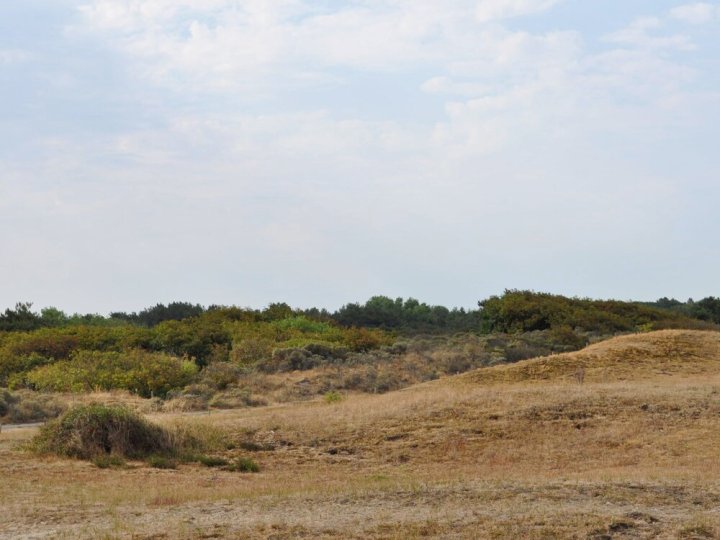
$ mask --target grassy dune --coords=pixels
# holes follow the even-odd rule
[[[151,415],[159,423],[189,423],[223,429],[235,444],[224,453],[230,458],[248,454],[263,467],[259,474],[245,475],[183,464],[178,470],[156,470],[137,463],[120,470],[100,470],[87,462],[35,457],[17,447],[32,436],[33,430],[0,433],[0,461],[2,468],[0,538],[682,538],[717,538],[720,526],[720,334],[708,332],[664,331],[616,338],[576,352],[475,371],[379,396],[353,396],[339,403],[311,402],[193,416]],[[575,380],[578,367],[585,369],[584,385]]]

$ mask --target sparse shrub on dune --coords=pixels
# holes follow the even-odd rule
[[[223,390],[236,383],[243,372],[242,368],[235,364],[227,362],[213,362],[206,366],[202,371],[200,375],[200,383],[218,390]]]
[[[101,455],[115,455],[127,458],[142,458],[156,454],[172,454],[174,450],[170,435],[166,430],[145,420],[136,413],[125,407],[93,404],[75,407],[59,418],[50,422],[41,428],[40,432],[33,440],[33,448],[38,452],[82,459],[92,459]]]
[[[231,409],[247,407],[255,407],[267,405],[267,401],[261,397],[253,394],[250,388],[245,387],[243,388],[231,388],[217,394],[212,397],[209,402],[209,406],[218,409]]]
[[[0,390],[0,418],[4,417],[6,422],[15,424],[37,422],[44,421],[48,419],[54,418],[61,414],[66,408],[64,404],[54,396],[50,394],[45,394],[24,390],[13,392],[5,390]]]
[[[337,403],[343,401],[344,397],[339,392],[335,391],[330,391],[325,394],[323,398],[326,403],[330,404]]]
[[[200,422],[184,421],[164,427],[151,423],[126,407],[92,404],[73,408],[60,418],[45,425],[31,443],[30,448],[38,453],[90,460],[99,468],[116,468],[124,466],[126,459],[143,459],[151,467],[163,469],[175,469],[180,462],[197,462],[209,467],[225,466],[229,463],[221,457],[206,457],[205,452],[222,452],[233,446],[223,430]]]
[[[162,469],[177,469],[178,465],[178,461],[170,457],[163,455],[152,455],[147,458],[147,464],[153,468]]]
[[[239,458],[232,462],[223,469],[233,472],[243,472],[256,473],[260,471],[260,467],[255,461],[250,458]]]
[[[227,466],[230,463],[224,458],[212,456],[199,456],[194,460],[207,467],[211,468]]]

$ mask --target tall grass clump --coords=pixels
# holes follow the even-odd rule
[[[32,442],[32,448],[39,453],[51,454],[82,459],[93,459],[103,455],[114,455],[126,458],[144,458],[151,455],[169,455],[174,453],[171,437],[166,430],[145,420],[136,413],[123,406],[112,406],[96,404],[73,407],[59,418],[46,424]]]

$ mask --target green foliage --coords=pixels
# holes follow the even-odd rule
[[[314,308],[299,311],[284,303],[273,303],[263,310],[218,306],[204,307],[185,302],[157,305],[134,314],[114,313],[108,318],[93,314],[69,316],[57,308],[46,308],[35,314],[30,303],[20,303],[0,315],[0,386],[81,392],[98,389],[127,389],[145,396],[166,396],[171,392],[178,399],[191,399],[207,405],[216,389],[224,393],[212,402],[219,406],[260,403],[251,393],[239,388],[238,379],[253,369],[268,372],[308,369],[363,361],[363,354],[392,350],[397,336],[448,336],[473,333],[511,334],[515,340],[490,349],[493,362],[512,361],[542,354],[580,349],[591,339],[615,333],[677,327],[715,329],[720,322],[720,299],[713,297],[683,303],[666,297],[650,304],[582,299],[527,291],[508,290],[501,296],[494,296],[480,302],[480,310],[449,309],[409,299],[375,296],[363,304],[348,304],[333,314]],[[478,365],[478,358],[455,351],[442,356],[423,377],[438,373],[457,373]],[[372,365],[365,386],[381,391],[402,386],[407,382]],[[200,398],[179,391],[191,383],[208,389]],[[541,331],[540,339],[517,338]]]
[[[696,319],[713,323],[720,324],[720,298],[710,296],[699,301],[695,302],[691,299],[686,303],[682,304],[674,300],[668,302],[674,304],[669,307],[675,311]],[[658,302],[662,302],[661,298]]]
[[[497,332],[518,333],[552,329],[559,332],[561,328],[596,332],[604,335],[625,331],[636,331],[644,325],[653,325],[659,322],[671,322],[681,326],[688,320],[678,314],[636,303],[607,300],[595,300],[563,297],[559,295],[529,291],[507,290],[501,297],[493,296],[479,303],[481,309],[482,327],[485,332]],[[573,341],[566,329],[562,331]]]
[[[463,309],[448,310],[445,306],[431,306],[412,298],[405,300],[401,298],[393,299],[383,296],[374,296],[363,305],[357,303],[345,305],[331,316],[340,324],[349,327],[378,328],[400,331],[404,333],[433,332],[457,332],[479,330],[478,312],[474,311],[467,312]]]
[[[45,391],[78,392],[98,390],[125,389],[145,397],[166,395],[170,390],[187,385],[193,380],[197,372],[197,366],[191,361],[179,359],[163,353],[152,353],[140,350],[122,352],[78,351],[69,359],[33,369],[25,377],[28,384],[36,389]]]
[[[231,345],[231,335],[221,320],[216,320],[210,317],[203,317],[177,321],[165,321],[156,326],[153,331],[152,347],[156,350],[163,351],[173,355],[190,357],[195,359],[199,366],[205,366],[213,353],[216,345]]]
[[[274,325],[281,330],[296,330],[304,334],[308,334],[308,333],[325,335],[333,332],[333,329],[329,323],[309,319],[303,316],[294,316],[288,318],[282,319],[274,322]]]
[[[219,457],[201,455],[196,457],[195,461],[207,467],[211,468],[227,466],[230,463],[225,458]]]
[[[288,304],[284,303],[271,303],[262,313],[263,320],[270,321],[275,321],[289,318],[293,317],[294,313],[292,309]]]
[[[163,455],[150,455],[146,460],[148,465],[154,468],[161,469],[177,469],[178,465],[178,461],[176,459]]]
[[[344,398],[343,395],[338,392],[333,390],[326,393],[323,397],[324,402],[330,404],[342,402]]]
[[[9,412],[12,405],[16,402],[16,398],[11,393],[6,390],[0,389],[0,417],[6,416]]]
[[[260,467],[253,459],[249,458],[242,457],[235,460],[224,468],[229,471],[236,472],[245,472],[256,473],[260,471]]]
[[[7,308],[3,314],[0,314],[0,331],[28,331],[40,328],[45,324],[41,316],[33,312],[31,302],[18,302],[13,309]]]
[[[112,454],[125,458],[142,458],[152,455],[167,455],[173,452],[169,432],[146,421],[126,407],[92,404],[75,407],[59,418],[44,425],[37,436],[33,440],[33,448],[38,452],[82,459],[92,459],[98,456]]]
[[[224,390],[233,384],[237,382],[243,371],[239,366],[225,362],[213,362],[204,368],[201,374],[200,383],[217,390]]]

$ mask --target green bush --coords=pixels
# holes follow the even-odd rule
[[[163,455],[151,455],[145,460],[151,467],[159,469],[177,469],[178,464],[177,460]]]
[[[226,466],[225,469],[226,470],[234,472],[245,472],[256,473],[260,471],[260,467],[255,461],[250,458],[238,458],[233,462]]]
[[[92,459],[98,456],[111,454],[126,458],[142,458],[153,455],[166,455],[175,453],[169,433],[164,429],[148,422],[126,407],[91,404],[73,408],[57,419],[47,423],[33,440],[32,446],[38,452],[82,459]]]
[[[237,382],[243,371],[239,366],[225,362],[214,362],[207,365],[201,372],[201,383],[217,390],[224,390],[229,386]]]
[[[343,395],[338,392],[333,390],[326,393],[325,394],[323,398],[325,402],[329,404],[336,403],[343,401]]]
[[[219,457],[207,456],[201,455],[196,458],[196,461],[204,466],[212,468],[217,467],[226,466],[230,463],[226,459]]]
[[[670,321],[676,326],[682,327],[687,320],[686,316],[673,311],[652,307],[638,303],[612,300],[592,300],[584,298],[573,298],[531,291],[506,290],[502,296],[493,296],[479,303],[484,332],[500,332],[515,333],[554,329],[559,327],[578,328],[585,331],[596,331],[605,334],[627,331],[635,331],[646,324],[654,325],[659,322],[666,324]],[[566,338],[571,336],[565,332]]]
[[[275,326],[283,330],[297,330],[303,333],[312,333],[319,334],[328,333],[333,331],[333,327],[327,323],[309,319],[301,316],[282,319],[273,323]]]
[[[0,390],[0,417],[7,415],[10,409],[10,405],[14,403],[14,397],[11,393],[6,390]]]
[[[37,390],[67,392],[81,392],[97,390],[125,389],[145,397],[153,395],[163,397],[171,390],[185,386],[193,380],[197,373],[197,367],[193,362],[173,357],[163,353],[152,353],[140,350],[122,352],[78,351],[68,360],[37,368],[29,372],[25,378],[30,385]]]

